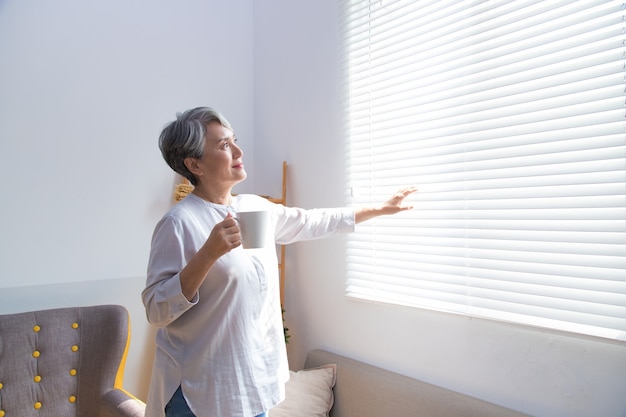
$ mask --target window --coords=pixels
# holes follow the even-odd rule
[[[345,0],[349,130],[349,203],[358,206],[382,202],[403,185],[415,185],[421,190],[412,200],[417,209],[394,216],[378,218],[359,225],[347,242],[347,294],[354,297],[525,324],[626,341],[626,236],[625,9],[620,1],[477,1]]]

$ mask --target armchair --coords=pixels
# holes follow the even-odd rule
[[[0,315],[0,417],[92,417],[143,417],[145,408],[143,403],[122,389],[125,361],[130,339],[128,311],[124,307],[116,305],[102,305],[100,306],[61,308],[13,314]]]

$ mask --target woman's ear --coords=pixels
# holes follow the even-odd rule
[[[193,174],[197,176],[202,174],[202,171],[198,163],[198,159],[190,157],[186,157],[183,161],[187,169]]]

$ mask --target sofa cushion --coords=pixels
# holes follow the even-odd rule
[[[315,368],[307,369],[296,372],[290,370],[290,379],[286,384],[286,399],[274,408],[269,411],[269,417],[327,417],[334,402],[333,389],[336,379],[336,365],[332,364],[327,364]]]

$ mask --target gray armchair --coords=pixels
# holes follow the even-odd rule
[[[143,403],[122,389],[125,362],[130,340],[128,311],[124,307],[115,305],[64,308],[0,315],[0,417],[143,417],[145,408]]]

